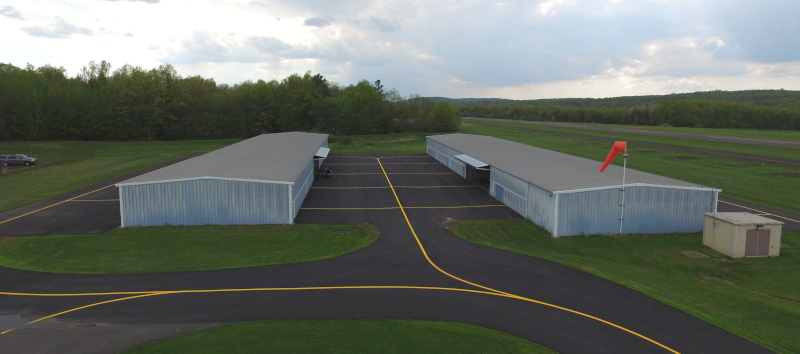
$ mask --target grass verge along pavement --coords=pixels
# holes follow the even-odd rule
[[[306,321],[267,321],[245,322],[194,332],[129,349],[124,354],[190,353],[194,354],[211,353],[342,353],[482,353],[554,353],[553,351],[517,337],[502,332],[460,323],[407,320],[310,320]]]
[[[547,231],[527,220],[504,221],[467,221],[448,223],[448,227],[460,238],[472,242],[549,260],[589,272],[633,289],[747,339],[776,351],[786,353],[800,352],[800,248],[800,234],[783,232],[782,242],[790,247],[781,248],[781,257],[731,259],[702,245],[702,234],[652,234],[615,236],[579,236],[550,238]],[[709,257],[689,258],[684,251],[696,251]]]
[[[0,244],[0,265],[23,270],[58,273],[110,274],[170,272],[248,267],[301,262],[332,258],[366,247],[378,238],[378,230],[370,225],[302,225],[180,226],[142,227],[119,228],[97,235],[19,237]]]

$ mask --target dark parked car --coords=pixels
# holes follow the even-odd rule
[[[9,154],[7,155],[0,155],[0,162],[4,161],[9,166],[16,165],[27,166],[34,165],[38,163],[38,159],[19,154]]]

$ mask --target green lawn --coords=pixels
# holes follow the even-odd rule
[[[565,132],[624,140],[650,142],[686,147],[704,149],[712,151],[716,149],[720,152],[724,152],[735,153],[789,160],[800,161],[800,149],[784,148],[732,143],[684,139],[632,134],[627,134],[623,132],[615,133],[594,131],[582,129],[575,129],[534,125],[522,123],[516,123],[498,122],[497,124],[557,132]],[[465,119],[463,123],[470,123],[470,120]],[[486,129],[491,126],[480,125]]]
[[[176,226],[119,228],[100,235],[30,237],[16,238],[0,244],[0,266],[26,270],[57,273],[111,274],[169,272],[247,267],[291,263],[317,260],[335,257],[366,247],[377,239],[379,233],[373,226],[307,225],[216,226]],[[350,232],[345,234],[337,231]]]
[[[0,152],[5,153],[13,151],[35,157],[42,161],[40,165],[13,171],[7,176],[0,178],[4,190],[0,196],[0,212],[12,209],[67,192],[85,187],[112,178],[146,168],[167,161],[179,158],[195,152],[208,152],[238,142],[238,140],[205,140],[203,141],[192,141],[108,142],[4,142],[0,143]],[[74,156],[81,151],[95,154],[93,158]]]
[[[560,124],[591,127],[606,127],[655,131],[690,133],[706,135],[716,135],[738,137],[800,141],[800,131],[796,130],[767,130],[745,129],[705,128],[679,127],[650,126],[640,125],[609,124],[587,123],[554,122]]]
[[[369,135],[351,136],[332,136],[329,140],[329,146],[334,154],[346,154],[369,153],[379,152],[386,153],[426,153],[426,136],[432,133],[399,133],[397,134]]]
[[[772,175],[776,173],[800,173],[800,169],[770,165],[761,165],[739,160],[717,158],[717,167],[714,166],[714,158],[710,157],[654,148],[633,146],[629,148],[628,167],[633,169],[708,186],[715,186],[723,190],[722,195],[747,202],[800,215],[800,178],[783,177]],[[459,131],[463,133],[488,135],[586,158],[598,161],[598,169],[611,148],[610,142],[581,138],[564,136],[492,126],[464,123]],[[618,157],[613,163],[622,166],[622,159]],[[743,167],[736,164],[748,164]]]
[[[238,323],[186,334],[144,345],[128,350],[123,354],[147,354],[166,353],[173,354],[232,353],[236,354],[253,353],[497,353],[555,353],[548,349],[511,335],[497,331],[471,325],[449,322],[438,322],[407,320],[318,320],[314,321],[263,321]]]
[[[461,238],[475,243],[546,259],[589,272],[631,288],[759,344],[783,353],[800,353],[800,233],[783,233],[782,242],[790,247],[782,248],[780,257],[766,258],[730,259],[702,245],[701,233],[615,236],[582,236],[551,238],[545,230],[527,220],[506,221],[467,221],[450,223],[448,227]],[[689,258],[681,251],[695,251],[704,254],[709,258]]]

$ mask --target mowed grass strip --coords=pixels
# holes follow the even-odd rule
[[[800,233],[783,233],[782,242],[789,247],[781,248],[781,257],[731,259],[702,245],[702,233],[612,236],[580,236],[551,238],[545,230],[526,220],[506,221],[468,221],[449,223],[448,227],[460,238],[472,242],[549,260],[589,272],[641,292],[653,298],[773,350],[784,353],[800,353],[800,255]],[[709,258],[691,258],[680,252],[693,251],[705,254]]]
[[[40,142],[0,142],[0,153],[9,153],[13,151],[38,158],[42,164],[10,171],[9,176],[0,176],[3,190],[0,194],[0,212],[9,210],[38,201],[143,169],[197,152],[209,152],[237,142],[240,140],[205,140],[201,141],[159,141],[137,142],[80,142],[62,141]],[[93,158],[75,156],[76,153],[88,152],[94,154]]]
[[[618,132],[605,132],[574,128],[545,126],[502,121],[492,122],[480,121],[465,119],[463,123],[482,125],[487,128],[491,126],[479,123],[498,124],[508,126],[550,131],[554,133],[561,132],[572,133],[609,138],[613,138],[620,140],[638,141],[665,144],[684,147],[704,149],[706,150],[733,153],[788,160],[800,161],[800,156],[798,149],[766,146],[730,142],[730,140],[711,141],[675,138],[636,134],[622,131]],[[708,135],[717,135],[709,133]]]
[[[258,353],[491,353],[495,354],[512,353],[556,353],[548,349],[517,337],[502,332],[460,323],[405,320],[311,320],[307,321],[269,321],[245,322],[194,332],[129,349],[124,354],[190,353],[194,354],[211,353],[231,353],[235,354]]]
[[[243,226],[176,226],[119,228],[99,235],[57,236],[37,236],[16,238],[0,244],[0,265],[23,270],[57,273],[110,274],[171,272],[249,267],[310,261],[336,257],[366,247],[378,238],[378,230],[370,225],[353,226],[323,225],[247,225]]]

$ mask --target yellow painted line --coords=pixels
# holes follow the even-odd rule
[[[394,186],[394,188],[469,188],[478,187],[475,185],[459,185],[455,186]]]
[[[187,159],[155,170],[121,181],[105,187],[100,188],[95,190],[60,202],[52,204],[48,206],[26,213],[13,218],[8,219],[0,222],[1,224],[23,217],[52,207],[58,205],[75,200],[76,199],[105,189],[114,186],[115,184],[122,183],[129,180],[152,173],[165,168],[187,161],[192,159],[195,157]]]
[[[379,164],[375,163],[325,163],[324,166],[379,166]],[[383,165],[442,165],[438,162],[433,163],[386,163]]]
[[[328,189],[332,190],[343,189],[389,189],[389,186],[369,187],[313,187],[312,185],[311,189]],[[474,185],[464,185],[462,186],[394,186],[394,188],[467,188],[478,187]]]
[[[313,187],[312,185],[311,189],[329,189],[333,190],[340,189],[386,189],[390,188],[388,186],[374,187]]]
[[[527,301],[562,310],[596,320],[635,335],[668,350],[673,353],[679,354],[680,353],[656,341],[638,333],[621,326],[615,324],[590,315],[573,310],[548,303],[519,296],[504,292],[474,283],[462,279],[448,273],[439,267],[431,260],[420,241],[405,211],[403,206],[392,185],[390,178],[381,165],[381,167],[390,186],[403,215],[425,258],[431,265],[442,273],[452,278],[460,281],[495,293],[500,296],[507,296]],[[381,163],[380,157],[377,163]]]
[[[555,305],[510,294],[458,288],[431,287],[411,286],[333,286],[331,287],[308,287],[286,288],[254,288],[232,289],[189,290],[144,292],[138,293],[139,295],[104,301],[87,305],[64,311],[32,321],[22,326],[1,332],[0,334],[5,334],[14,330],[43,320],[94,306],[126,300],[151,296],[175,294],[194,293],[242,292],[249,291],[288,291],[311,290],[331,290],[354,289],[402,289],[452,291],[472,293],[503,297],[526,301],[558,309],[601,322],[635,335],[658,345],[674,353],[679,353],[655,341],[637,333],[615,324],[593,316],[577,311]],[[0,293],[8,295],[43,296],[59,296],[55,294],[36,295],[16,293]],[[88,293],[80,295],[103,295],[118,294],[120,293]],[[72,294],[60,296],[74,296]]]
[[[433,163],[384,163],[384,165],[442,165],[441,163],[437,162]]]
[[[312,208],[314,207],[308,208],[302,208],[302,207],[299,209],[304,210],[382,210],[397,209],[401,209],[398,207],[376,207],[354,208]]]
[[[338,208],[317,208],[313,207],[305,208],[301,207],[300,210],[380,210],[399,209],[403,209],[400,207],[378,207]],[[506,207],[506,205],[480,205],[476,206],[447,206],[415,207],[402,207],[408,209],[449,209],[472,208],[499,207]]]
[[[466,206],[455,206],[433,207],[404,207],[402,208],[409,209],[449,209],[470,208],[475,208],[496,207],[506,207],[506,205],[502,204],[504,205],[488,205]]]
[[[424,175],[445,174],[455,174],[455,172],[430,172],[426,173],[390,173],[388,174],[397,175]],[[377,173],[336,173],[333,175],[382,175],[385,173],[379,173],[375,172]],[[316,174],[319,175],[324,175],[322,174]]]
[[[106,199],[104,200],[71,200],[71,202],[104,202],[115,201],[119,201],[119,199]]]
[[[356,166],[354,165],[363,166],[378,166],[378,164],[372,163],[324,163],[324,166]]]
[[[718,200],[718,202],[720,202],[735,206],[746,209],[754,211],[765,215],[769,215],[791,221],[795,222],[800,223],[800,220],[796,220],[778,215],[767,213],[763,211],[751,208],[736,204],[728,202],[722,200]]]
[[[36,320],[29,322],[22,326],[6,330],[7,331],[0,332],[0,334],[5,334],[12,331],[20,328],[43,320],[61,315],[67,313],[72,312],[94,306],[120,301],[136,298],[145,297],[147,296],[160,295],[156,293],[150,293],[152,294],[147,294],[128,297],[111,300],[96,303],[64,311],[55,314],[40,318]]]

